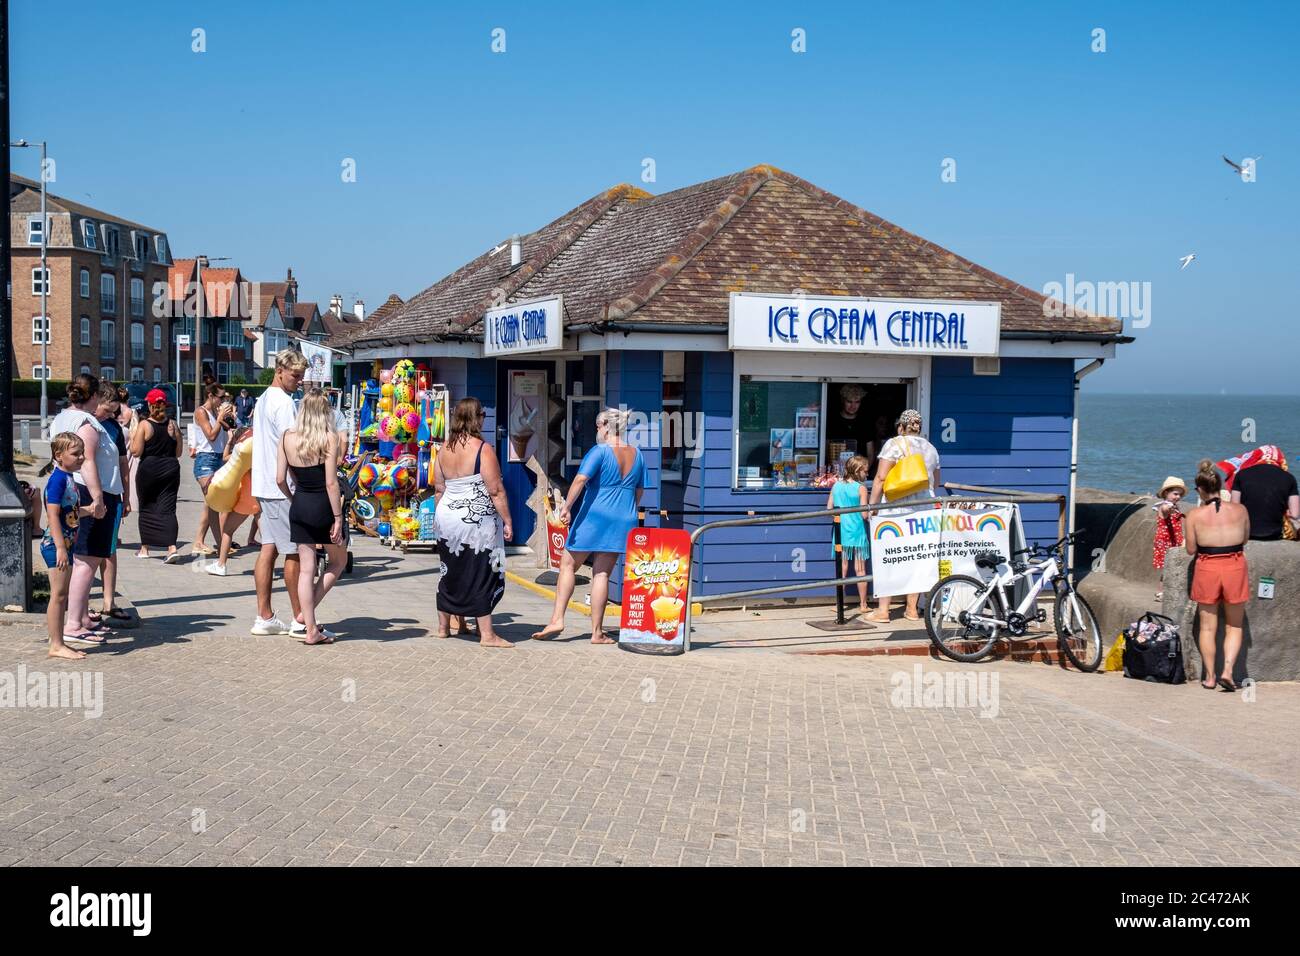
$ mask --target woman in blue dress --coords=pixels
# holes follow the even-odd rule
[[[574,592],[576,570],[591,556],[593,569],[591,596],[592,644],[612,644],[616,642],[604,634],[603,623],[608,596],[609,576],[625,547],[628,532],[637,524],[637,510],[645,485],[645,466],[640,451],[625,442],[627,411],[607,408],[596,417],[597,443],[584,457],[566,498],[557,511],[558,519],[570,525],[557,585],[557,597],[551,620],[545,627],[531,635],[535,640],[549,640],[563,632],[565,612]],[[575,514],[572,509],[580,497],[581,501]]]

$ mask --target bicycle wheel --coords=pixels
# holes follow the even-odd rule
[[[1061,649],[1072,663],[1083,672],[1094,672],[1102,662],[1102,639],[1099,625],[1091,608],[1082,596],[1072,589],[1065,589],[1057,593],[1054,612],[1055,624]]]
[[[943,655],[960,662],[975,662],[987,655],[998,637],[999,629],[996,625],[971,625],[961,623],[960,615],[976,605],[982,598],[986,585],[977,578],[964,575],[953,575],[939,581],[928,593],[925,615],[926,627],[932,642]],[[1000,617],[1000,602],[998,594],[994,590],[980,609],[983,614]]]

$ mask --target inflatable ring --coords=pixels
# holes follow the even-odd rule
[[[352,503],[352,511],[355,517],[362,523],[372,520],[378,516],[378,508],[377,503],[374,498],[367,496],[355,498]]]

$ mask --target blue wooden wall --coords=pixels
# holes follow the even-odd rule
[[[451,396],[453,404],[462,397],[477,397],[487,414],[482,426],[482,434],[485,441],[495,447],[496,412],[497,396],[497,363],[495,359],[466,359],[466,365],[464,391],[458,395],[453,389]]]
[[[932,361],[931,420],[926,423],[928,436],[940,453],[943,480],[951,482],[1009,488],[1035,493],[1068,494],[1073,404],[1073,359],[1001,359],[999,376],[974,376],[971,359],[937,358]],[[1020,506],[1028,541],[1050,543],[1057,539],[1059,508],[1053,504],[1029,504]]]
[[[931,419],[924,430],[940,451],[943,480],[1056,494],[1068,492],[1073,363],[1070,359],[1003,359],[1000,376],[974,376],[970,358],[935,359],[932,368]],[[753,507],[759,514],[824,509],[828,492],[733,491],[732,428],[733,358],[730,352],[688,353],[686,365],[686,408],[703,414],[705,447],[703,457],[687,461],[683,498],[687,510],[742,512]],[[696,593],[715,594],[789,582],[834,576],[830,525],[825,521],[714,530],[707,533],[697,551]],[[1025,505],[1022,509],[1028,539],[1049,542],[1057,537],[1056,505]],[[693,529],[706,522],[744,515],[703,514],[686,516],[685,527]],[[831,589],[788,592],[794,598],[833,594]],[[945,420],[951,420],[950,441],[943,441]]]
[[[638,424],[629,429],[627,439],[640,449],[646,468],[646,489],[642,498],[642,507],[652,510],[660,507],[660,471],[661,457],[657,415],[662,409],[663,380],[662,353],[650,351],[610,351],[606,353],[605,405],[611,407],[626,406],[631,411],[644,413],[650,420],[646,423]],[[622,563],[621,558],[611,579],[611,601],[621,601]],[[646,524],[653,527],[659,524],[658,515],[648,515]]]

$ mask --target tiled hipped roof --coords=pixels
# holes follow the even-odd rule
[[[496,304],[563,293],[567,325],[614,322],[620,325],[726,325],[730,292],[787,293],[800,288],[805,294],[990,301],[1001,302],[1003,331],[1116,334],[1123,330],[1119,319],[1078,313],[1058,319],[1042,294],[1007,279],[770,165],[758,167],[655,197],[626,184],[608,190],[523,240],[524,265],[510,273],[507,250],[481,256],[413,298],[391,316],[367,322],[351,339],[353,345],[432,340],[450,333],[477,331],[484,311]]]

